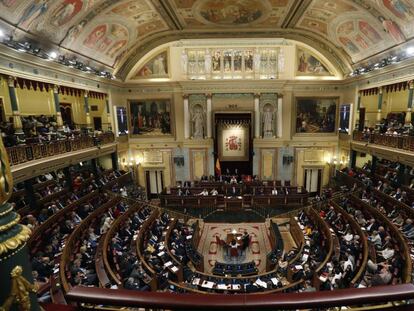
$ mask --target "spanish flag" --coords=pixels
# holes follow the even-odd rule
[[[215,171],[216,175],[220,176],[221,174],[221,168],[219,158],[217,158],[215,166]]]

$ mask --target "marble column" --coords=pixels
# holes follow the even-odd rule
[[[107,130],[112,131],[111,117],[110,106],[109,99],[108,95],[105,95],[106,110],[107,116],[107,120],[108,126]]]
[[[60,130],[63,128],[63,122],[61,113],[60,108],[59,91],[59,87],[58,85],[54,85],[53,90],[53,97],[55,106],[56,114],[56,120],[59,131]]]
[[[255,95],[254,93],[254,104],[255,122],[255,138],[260,138],[260,93],[256,93]]]
[[[206,115],[207,129],[207,138],[211,138],[212,136],[212,94],[206,94],[207,102],[207,106],[206,110],[207,116]]]
[[[84,111],[86,114],[86,126],[87,128],[91,128],[91,122],[90,113],[89,102],[88,93],[89,93],[86,89],[84,92]]]
[[[21,118],[20,119],[20,114],[19,107],[17,99],[16,90],[14,84],[15,77],[9,76],[8,79],[8,88],[11,105],[12,114],[13,120],[13,124],[16,134],[23,134]]]
[[[382,87],[379,87],[379,94],[378,101],[378,105],[377,120],[378,122],[381,121],[382,101],[383,103],[383,92]]]
[[[282,137],[282,128],[283,130],[282,122],[282,118],[283,100],[283,96],[282,94],[278,94],[277,109],[277,119],[276,117],[277,123],[277,130],[276,137]]]
[[[410,124],[412,121],[412,115],[413,99],[414,85],[414,81],[412,80],[410,80],[408,86],[409,84],[409,93],[407,106],[407,110],[406,114],[405,121],[406,124]]]
[[[184,96],[183,94],[184,110],[184,137],[185,139],[189,139],[190,135],[189,118],[189,98],[187,94],[185,94]]]

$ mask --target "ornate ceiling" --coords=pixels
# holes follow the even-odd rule
[[[15,39],[30,38],[50,48],[59,46],[61,53],[78,55],[113,68],[121,78],[125,78],[136,62],[150,50],[162,44],[180,39],[213,38],[272,38],[279,37],[301,41],[317,49],[328,58],[343,72],[348,72],[352,65],[407,42],[414,36],[414,2],[410,0],[118,0],[0,0],[0,26],[11,32]]]

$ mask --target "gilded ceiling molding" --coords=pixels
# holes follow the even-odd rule
[[[131,52],[125,57],[122,64],[114,73],[120,80],[125,80],[129,73],[140,59],[146,55],[150,51],[163,44],[165,44],[183,39],[203,39],[226,38],[280,38],[289,39],[301,42],[310,46],[316,49],[330,61],[337,71],[345,75],[352,70],[350,57],[342,50],[338,48],[326,39],[320,37],[309,31],[292,29],[264,30],[253,29],[237,33],[223,29],[218,30],[206,31],[192,31],[188,30],[180,31],[169,31],[155,34],[140,42],[140,44],[131,48]]]

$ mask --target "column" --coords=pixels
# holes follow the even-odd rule
[[[24,181],[24,185],[26,193],[26,197],[29,205],[31,209],[35,210],[38,207],[36,203],[36,200],[34,192],[33,183],[35,182],[33,177]]]
[[[65,167],[64,169],[63,167],[63,172],[66,180],[67,186],[67,188],[70,190],[68,191],[72,191],[73,189],[72,179],[69,167]]]
[[[411,182],[410,181],[408,177],[408,174],[405,173],[406,166],[404,164],[400,163],[400,166],[397,173],[398,186],[407,182]],[[406,178],[407,176],[407,180],[405,180]]]
[[[21,118],[20,119],[20,114],[15,87],[14,84],[15,77],[9,76],[8,79],[8,88],[11,104],[13,120],[13,124],[16,134],[23,134]]]
[[[375,156],[372,156],[371,167],[371,175],[373,176],[375,174],[377,166],[378,160],[379,159]]]
[[[255,122],[255,138],[260,138],[261,134],[260,136],[260,93],[255,93],[254,96],[254,104]]]
[[[184,94],[183,96],[184,108],[184,137],[185,139],[189,139],[190,135],[189,120],[189,101],[188,94]]]
[[[90,107],[89,109],[89,105],[88,92],[86,89],[84,92],[84,111],[86,114],[86,126],[89,130],[90,127],[91,129]]]
[[[118,156],[117,152],[112,152],[114,153],[111,153],[112,166],[113,170],[117,170],[119,169]]]
[[[381,113],[383,98],[383,94],[382,87],[379,87],[379,91],[378,104],[377,121],[381,121]]]
[[[212,136],[212,94],[206,94],[207,102],[207,114],[206,118],[207,126],[207,138],[211,138]]]
[[[28,247],[26,243],[32,233],[28,227],[19,223],[20,215],[14,211],[13,205],[8,202],[12,194],[13,184],[10,167],[6,151],[0,138],[0,152],[1,174],[2,183],[0,185],[0,211],[1,237],[0,260],[0,273],[1,277],[0,296],[0,309],[5,310],[26,310],[37,311],[41,310],[38,304],[36,294],[36,288],[33,282],[32,269],[29,257]]]
[[[93,172],[95,176],[98,176],[98,165],[97,160],[98,159],[94,158],[92,159],[91,160],[91,164]]]
[[[106,130],[111,131],[112,131],[111,117],[110,106],[108,95],[107,94],[105,95],[106,109],[107,117],[108,129]]]
[[[350,165],[348,165],[352,168],[355,168],[356,164],[356,162],[357,152],[355,150],[351,150],[350,157]]]
[[[63,126],[63,122],[60,109],[59,91],[59,87],[58,85],[54,85],[53,90],[53,97],[55,106],[56,114],[57,125],[59,130],[61,130]]]
[[[409,93],[407,106],[407,110],[406,114],[405,121],[406,124],[410,124],[412,121],[412,112],[413,100],[414,82],[412,79],[408,84],[409,88]]]
[[[283,96],[282,94],[278,94],[277,109],[277,130],[276,137],[282,137],[282,128],[283,130],[282,121],[282,112]]]
[[[356,115],[358,118],[358,126],[357,130],[359,131],[363,131],[364,129],[365,120],[363,117],[361,120],[361,105],[362,95],[361,97],[362,92],[360,91],[358,92],[357,105],[357,110]],[[356,119],[354,124],[356,125]]]

